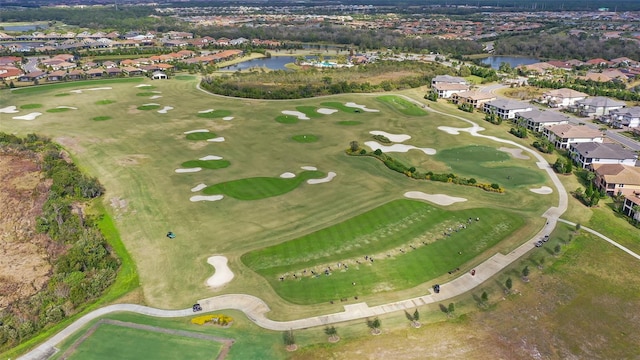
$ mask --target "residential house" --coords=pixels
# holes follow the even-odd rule
[[[11,66],[0,66],[0,80],[4,81],[8,81],[17,80],[23,73],[21,69]]]
[[[616,143],[604,143],[586,142],[584,143],[574,143],[570,145],[569,150],[570,155],[577,165],[583,168],[585,168],[592,164],[620,164],[634,167],[637,160],[637,154],[633,151],[627,149]]]
[[[84,78],[85,76],[85,72],[82,70],[80,69],[76,69],[71,71],[67,74],[68,79],[71,80],[79,80]]]
[[[117,68],[107,68],[105,71],[108,77],[116,77],[122,74],[123,73],[122,69],[115,67]]]
[[[560,89],[556,89],[550,90],[542,94],[540,102],[546,104],[550,107],[555,108],[564,108],[575,105],[576,101],[587,99],[588,95],[584,93],[572,89],[566,88],[562,88]]]
[[[542,111],[535,109],[532,110],[520,113],[516,113],[515,119],[517,123],[531,131],[541,133],[544,127],[559,125],[564,124],[569,124],[570,118],[560,113],[553,111]]]
[[[594,182],[597,187],[605,191],[607,195],[614,196],[625,190],[630,191],[634,190],[640,192],[640,167],[630,166],[619,164],[591,164],[590,168],[595,174]]]
[[[637,221],[640,221],[640,191],[633,191],[628,194],[625,194],[625,200],[623,206],[623,213],[628,216]]]
[[[434,77],[433,76],[431,83],[432,87],[437,84],[443,83],[450,84],[455,84],[468,85],[468,83],[464,78],[447,75],[438,75]]]
[[[43,78],[47,76],[47,73],[43,71],[32,71],[32,72],[25,74],[21,75],[18,77],[18,81],[23,82],[32,82]]]
[[[152,80],[162,79],[166,79],[168,78],[166,74],[162,72],[158,71],[154,71],[152,75]]]
[[[586,65],[596,67],[608,67],[612,65],[613,65],[613,63],[604,59],[600,58],[595,58],[597,59],[591,59],[585,62]]]
[[[448,99],[454,94],[469,91],[469,85],[464,84],[452,83],[438,83],[432,86],[432,91],[436,92],[439,98]]]
[[[612,62],[614,66],[631,67],[636,67],[640,65],[640,63],[627,57],[621,57],[619,58],[611,59],[611,64]]]
[[[118,64],[112,61],[106,61],[102,64],[105,69],[116,68],[118,67]]]
[[[62,70],[58,70],[50,73],[47,76],[47,81],[51,81],[49,82],[56,81],[63,81],[67,74],[66,71]]]
[[[542,62],[539,63],[529,64],[520,65],[515,68],[519,69],[525,72],[531,72],[539,74],[546,74],[547,72],[556,68],[555,66],[548,63]]]
[[[639,105],[634,107],[618,109],[610,111],[608,115],[603,115],[599,120],[610,125],[615,128],[640,128],[640,109]]]
[[[604,140],[604,135],[601,131],[582,125],[560,124],[562,125],[556,125],[543,128],[543,133],[554,146],[559,149],[569,149],[571,144],[586,143],[602,143]]]
[[[498,98],[491,93],[476,91],[462,91],[464,92],[453,93],[451,97],[453,103],[457,105],[469,104],[478,109],[482,108],[484,103],[488,101],[496,100]]]
[[[88,70],[87,70],[85,74],[87,78],[98,78],[103,76],[104,70],[100,68],[96,68]]]
[[[483,108],[484,112],[489,114],[494,113],[498,116],[503,119],[515,119],[517,113],[521,113],[534,110],[531,104],[519,101],[504,99],[496,99],[498,100],[488,101],[484,103]]]
[[[575,105],[570,108],[581,116],[585,116],[594,117],[609,114],[610,111],[623,108],[626,106],[626,102],[614,100],[606,97],[590,97],[585,99],[575,101]]]
[[[136,67],[130,66],[126,66],[122,68],[122,71],[128,75],[129,76],[139,76],[143,74],[143,71],[140,69]]]
[[[51,67],[54,71],[61,70],[66,70],[74,68],[78,65],[74,64],[76,63],[64,61],[59,63],[51,65]]]

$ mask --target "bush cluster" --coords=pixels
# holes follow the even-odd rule
[[[193,318],[191,321],[192,324],[201,325],[208,323],[219,324],[217,325],[225,326],[230,325],[233,321],[232,317],[221,314],[207,314],[209,315],[204,315]]]

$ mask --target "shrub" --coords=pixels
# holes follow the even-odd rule
[[[198,325],[203,325],[207,323],[211,323],[223,326],[229,325],[233,322],[233,318],[222,314],[209,314],[207,315],[202,315],[191,319],[191,323]]]
[[[374,154],[378,156],[382,155],[382,153],[381,149],[376,149],[374,152]]]
[[[391,143],[390,138],[389,140],[386,136],[380,135],[374,135],[373,138],[379,142],[388,144]]]

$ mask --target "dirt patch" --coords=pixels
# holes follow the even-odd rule
[[[127,110],[127,113],[130,114],[137,114],[141,113],[141,110],[138,110],[136,105],[130,105]]]
[[[64,147],[66,149],[68,149],[77,154],[85,152],[85,150],[79,143],[77,139],[70,137],[59,137],[54,139],[54,141],[58,143]],[[70,158],[64,158],[67,162],[71,162]],[[67,157],[67,156],[66,152],[62,156]]]
[[[129,155],[116,159],[116,163],[122,166],[134,166],[138,165],[148,158],[148,156],[147,155],[139,154],[132,154],[134,155]]]
[[[61,250],[47,236],[36,232],[36,220],[41,214],[42,205],[46,199],[51,182],[43,178],[40,173],[36,161],[23,155],[0,155],[0,212],[0,310],[13,301],[33,295],[45,285],[50,277],[51,269],[49,262],[49,253]]]

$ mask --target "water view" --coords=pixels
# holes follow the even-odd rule
[[[277,56],[279,57],[264,58],[254,59],[246,61],[225,67],[220,69],[225,70],[245,70],[255,68],[266,68],[272,70],[286,70],[288,69],[284,66],[289,63],[294,63],[298,57],[290,56]],[[312,56],[306,56],[305,59],[309,60],[317,58]]]
[[[514,68],[520,65],[527,65],[535,63],[540,62],[540,60],[536,58],[521,57],[505,56],[491,56],[486,58],[485,58],[480,61],[484,64],[488,64],[494,69],[498,69],[501,63],[507,63],[513,68]]]
[[[2,26],[2,28],[6,31],[17,32],[34,31],[40,29],[44,29],[48,28],[48,26],[44,24],[26,24],[22,25],[10,25]]]

